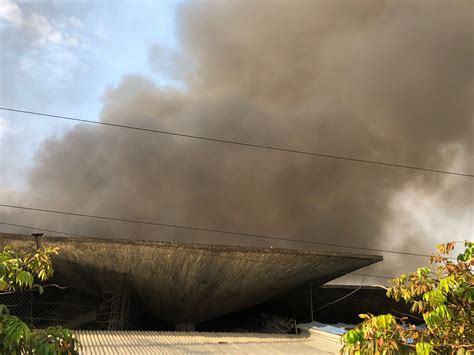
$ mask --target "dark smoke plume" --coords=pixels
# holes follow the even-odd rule
[[[149,53],[153,68],[166,68],[186,84],[185,91],[158,87],[145,77],[126,74],[118,86],[105,92],[101,120],[240,141],[438,169],[473,172],[473,56],[472,1],[344,1],[278,1],[196,2],[180,6],[177,17],[182,48],[179,53],[167,53],[157,46]],[[48,139],[38,153],[30,178],[31,188],[20,201],[33,206],[242,232],[266,234],[370,247],[396,246],[400,249],[424,251],[433,241],[419,230],[395,236],[387,231],[398,211],[393,201],[405,190],[442,194],[442,205],[449,211],[473,209],[473,186],[471,179],[234,146],[91,125],[79,125],[63,136]],[[308,246],[136,225],[16,212],[10,216],[37,225],[91,235],[148,239],[303,247]],[[467,236],[446,236],[456,240]]]

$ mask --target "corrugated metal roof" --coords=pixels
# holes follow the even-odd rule
[[[207,354],[214,353],[273,354],[334,354],[334,339],[307,333],[296,335],[270,334],[244,333],[210,333],[188,332],[159,332],[137,331],[75,331],[83,346],[81,354],[90,355],[129,354],[133,355],[191,353]]]
[[[355,325],[351,325],[343,323],[329,324],[322,323],[320,322],[314,321],[312,322],[303,324],[299,324],[298,327],[302,329],[307,330],[311,332],[311,330],[319,330],[328,333],[337,335],[341,335],[345,333],[348,329],[354,328]]]

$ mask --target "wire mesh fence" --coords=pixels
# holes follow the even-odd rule
[[[38,291],[26,291],[11,293],[0,293],[0,303],[7,306],[11,314],[17,316],[33,328],[42,328],[59,325],[73,329],[93,329],[116,330],[126,328],[128,301],[127,293],[119,291],[109,294],[105,294],[100,297],[89,295],[78,290],[69,288],[47,287],[41,296]]]

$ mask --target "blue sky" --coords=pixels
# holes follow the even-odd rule
[[[124,74],[132,73],[146,75],[159,85],[180,87],[181,83],[167,76],[149,63],[148,57],[150,49],[154,46],[172,51],[180,48],[174,24],[175,11],[179,1],[119,1],[63,2],[59,1],[17,2],[7,0],[0,3],[1,68],[0,77],[1,87],[0,106],[97,120],[102,106],[101,98],[107,87],[116,85]],[[60,134],[71,127],[73,123],[1,111],[0,116],[1,142],[0,173],[2,190],[21,189],[24,185],[24,178],[33,161],[34,153],[44,139]]]

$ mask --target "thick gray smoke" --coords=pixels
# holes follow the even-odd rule
[[[149,53],[153,68],[164,68],[186,82],[186,89],[181,91],[155,85],[146,77],[126,75],[118,86],[106,92],[101,120],[227,139],[429,168],[473,172],[473,58],[472,1],[413,2],[347,1],[282,1],[196,2],[180,6],[177,18],[182,48],[179,53],[168,53],[158,46]],[[387,229],[397,212],[393,202],[400,192],[409,189],[423,193],[442,192],[449,210],[473,208],[472,179],[235,146],[92,125],[79,125],[63,136],[49,139],[37,154],[37,162],[30,175],[31,189],[22,202],[29,205],[87,213],[252,233],[270,234],[300,239],[376,247],[395,244]],[[15,213],[22,222],[27,215],[30,224],[93,235],[149,239],[265,245],[271,242],[231,236],[47,215]],[[428,237],[415,232],[399,236],[398,247],[414,250],[433,243]],[[270,243],[274,245],[306,247],[298,244]]]

